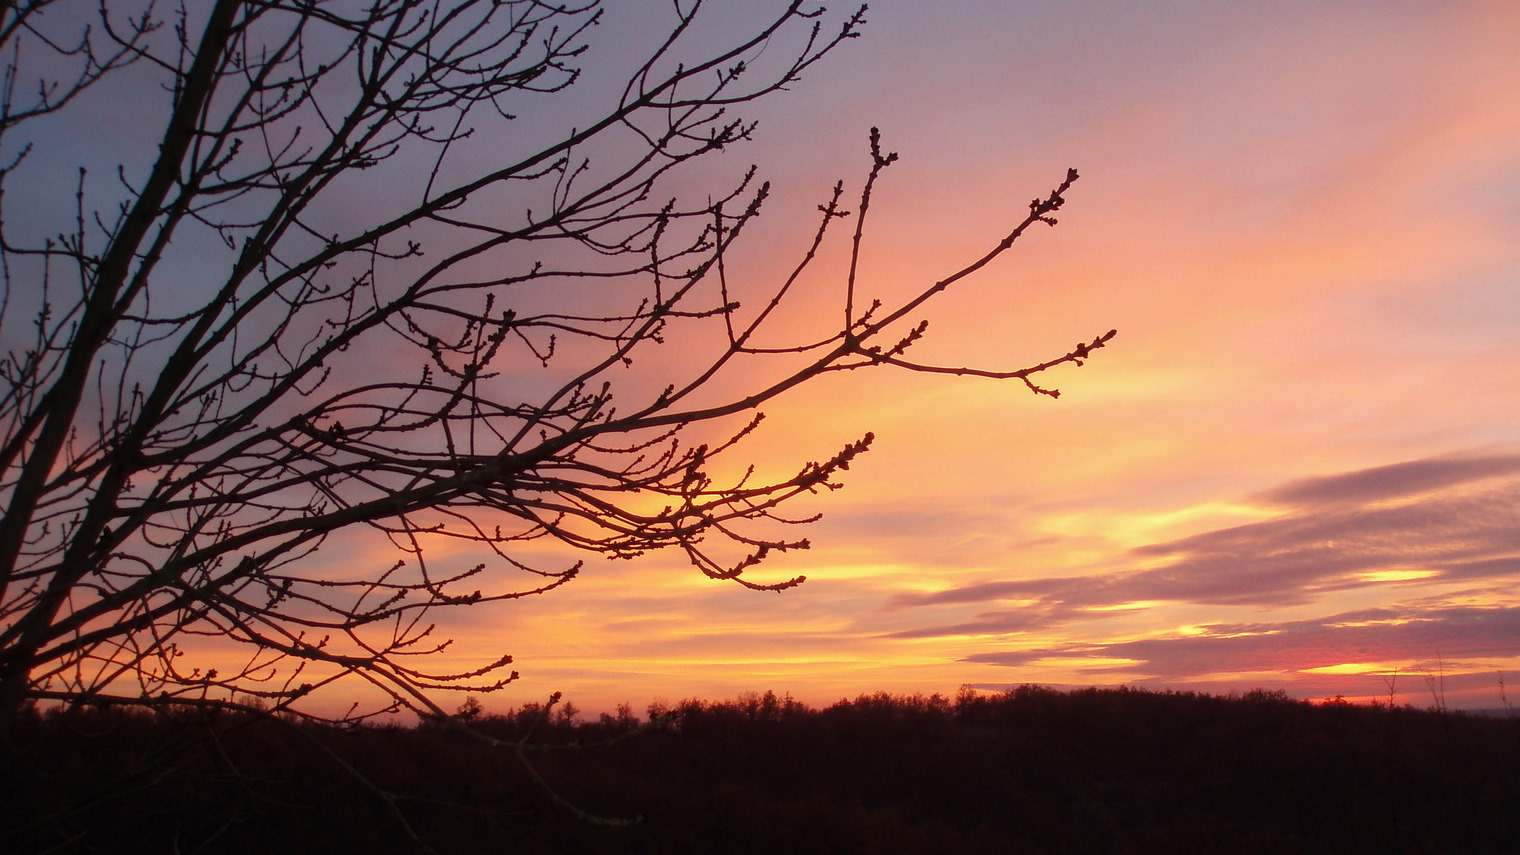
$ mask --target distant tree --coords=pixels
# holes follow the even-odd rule
[[[861,28],[864,9],[837,20],[792,1],[752,31],[719,44],[699,0],[650,6],[669,26],[618,91],[577,94],[592,27],[604,16],[597,0],[213,0],[164,13],[148,0],[17,0],[0,5],[0,497],[0,727],[31,700],[238,706],[310,713],[311,693],[338,681],[368,681],[388,700],[348,712],[349,719],[398,708],[446,719],[435,690],[487,693],[514,679],[509,655],[452,672],[426,664],[449,642],[434,637],[432,610],[546,593],[576,577],[581,563],[542,566],[528,554],[547,541],[618,559],[677,548],[707,577],[776,592],[803,579],[754,581],[751,571],[772,553],[808,546],[773,527],[788,500],[827,488],[871,442],[870,434],[779,479],[714,480],[711,462],[734,451],[776,396],[824,374],[879,366],[1017,380],[1044,395],[1034,376],[1105,345],[1112,331],[1038,364],[1005,371],[925,364],[908,355],[926,331],[916,314],[934,296],[984,267],[1061,207],[1074,170],[983,255],[894,305],[867,300],[855,281],[863,226],[875,181],[893,160],[874,131],[833,333],[806,341],[777,320],[832,226],[851,215],[836,184],[790,274],[766,289],[740,282],[724,262],[768,195],[754,169],[725,188],[697,187],[689,167],[750,138],[754,125],[731,110],[788,86]],[[324,540],[358,529],[394,545],[398,559],[370,567],[359,553],[318,561]],[[476,567],[429,559],[429,546],[461,540],[495,557]],[[685,361],[663,356],[678,341]]]

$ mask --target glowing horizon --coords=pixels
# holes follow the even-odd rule
[[[1325,697],[1500,707],[1503,675],[1520,669],[1520,200],[1519,6],[1505,2],[1140,4],[873,1],[865,36],[750,113],[762,121],[754,143],[725,153],[724,168],[757,163],[775,192],[730,264],[734,277],[773,278],[805,250],[818,205],[838,177],[855,189],[866,172],[869,127],[902,156],[875,191],[860,274],[864,297],[918,289],[982,255],[1073,166],[1082,172],[1055,229],[1041,229],[929,309],[922,361],[1009,369],[1039,363],[1115,327],[1120,336],[1087,364],[1040,377],[1062,397],[1034,396],[1020,383],[874,370],[825,377],[766,408],[767,420],[714,475],[745,462],[780,472],[829,456],[871,430],[877,442],[846,474],[845,487],[785,510],[824,518],[797,531],[813,548],[774,556],[752,572],[762,582],[807,575],[803,586],[776,596],[706,579],[674,552],[621,562],[531,545],[531,558],[547,568],[588,561],[577,580],[544,596],[436,613],[440,636],[456,639],[435,669],[464,671],[509,652],[522,678],[483,701],[489,711],[563,694],[584,711],[772,690],[815,705],[867,692],[952,694],[960,687],[1131,685],[1224,692],[1262,688]],[[364,574],[396,560],[386,541],[342,534],[312,559],[331,573]],[[836,310],[841,283],[819,271],[787,317],[800,327]],[[612,4],[586,60],[640,25],[632,5]],[[441,543],[428,561],[456,571],[490,558]],[[677,369],[699,345],[675,340],[661,358]],[[820,264],[837,272],[849,236],[838,233]]]
[[[1019,210],[1074,165],[1083,173],[1056,229],[1040,232],[933,310],[925,352],[958,364],[1027,365],[1113,326],[1121,336],[1088,366],[1045,378],[1065,393],[1053,402],[1013,384],[895,375],[835,377],[785,398],[749,444],[759,463],[784,467],[827,454],[869,429],[879,438],[839,491],[808,506],[826,516],[806,532],[815,548],[768,561],[765,578],[806,574],[804,586],[776,597],[709,582],[670,556],[595,566],[567,589],[481,617],[461,615],[460,644],[513,651],[523,679],[486,702],[489,707],[539,700],[558,690],[585,709],[772,690],[818,704],[868,691],[953,693],[958,686],[1130,684],[1221,691],[1280,688],[1303,697],[1385,698],[1397,668],[1401,701],[1429,700],[1419,674],[1441,675],[1454,705],[1499,706],[1499,674],[1520,667],[1520,539],[1509,533],[1520,507],[1520,285],[1520,114],[1511,105],[1520,70],[1508,57],[1520,37],[1520,10],[1502,3],[1179,6],[921,4],[873,2],[866,36],[765,110],[757,145],[739,154],[778,182],[765,236],[800,248],[804,219],[833,178],[863,175],[865,128],[877,124],[903,160],[883,177],[868,230],[866,281],[880,292],[929,280],[987,249]],[[761,267],[779,248],[750,245]]]

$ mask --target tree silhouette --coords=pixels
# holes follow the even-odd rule
[[[755,580],[750,571],[771,554],[808,545],[778,532],[788,500],[828,488],[872,440],[869,434],[783,478],[715,480],[711,462],[733,454],[775,397],[822,374],[878,367],[1012,379],[1053,396],[1034,376],[1105,345],[1112,331],[1040,363],[1010,371],[928,364],[909,354],[927,330],[916,314],[932,297],[982,268],[1061,207],[1074,170],[983,255],[898,303],[871,302],[855,277],[873,184],[893,160],[872,130],[869,170],[852,213],[836,183],[790,273],[763,290],[725,267],[725,258],[768,196],[754,169],[721,190],[694,187],[689,167],[750,138],[754,125],[732,111],[788,86],[861,29],[865,8],[839,19],[792,1],[767,22],[722,44],[698,29],[701,1],[653,7],[668,25],[620,91],[576,94],[599,2],[356,0],[214,0],[160,17],[151,3],[24,0],[0,5],[0,39],[7,56],[0,92],[0,427],[0,684],[1,722],[32,700],[252,707],[312,715],[311,693],[338,681],[367,680],[385,700],[344,714],[350,720],[397,708],[446,717],[435,690],[489,692],[514,678],[508,655],[456,672],[439,668],[432,610],[543,593],[567,584],[583,566],[529,560],[540,541],[622,559],[677,548],[706,576],[775,592],[803,579]],[[832,227],[853,216],[853,240],[834,331],[807,341],[778,320]],[[371,567],[363,551],[316,555],[324,540],[356,530],[391,542],[398,558]],[[491,558],[475,567],[428,560],[429,548],[463,540]],[[114,147],[69,147],[91,123]],[[127,126],[100,127],[112,110],[135,117]]]

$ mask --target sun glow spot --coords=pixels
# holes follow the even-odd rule
[[[825,569],[817,571],[816,578],[822,581],[867,580],[875,581],[892,580],[893,590],[910,590],[918,592],[934,592],[943,588],[943,581],[936,579],[922,568],[905,564],[829,564]]]
[[[1229,502],[1209,502],[1179,509],[1159,512],[1121,513],[1106,508],[1098,511],[1055,515],[1040,522],[1040,529],[1050,534],[1076,540],[1102,540],[1124,548],[1129,548],[1167,541],[1210,529],[1265,519],[1276,514],[1251,505]]]
[[[1331,675],[1388,674],[1392,669],[1380,663],[1344,663],[1340,664],[1301,669],[1302,673]]]
[[[1440,571],[1429,569],[1392,569],[1386,570],[1370,571],[1358,574],[1356,578],[1361,581],[1373,583],[1406,581],[1429,578],[1438,576]]]
[[[1106,605],[1090,606],[1085,611],[1094,612],[1114,612],[1139,610],[1151,608],[1161,605],[1164,601],[1154,600],[1142,600]]]
[[[1336,628],[1361,628],[1379,626],[1402,626],[1413,622],[1412,619],[1402,618],[1389,618],[1389,619],[1337,622],[1330,625]]]
[[[1130,668],[1142,665],[1144,661],[1129,658],[1094,656],[1089,658],[1072,659],[1062,658],[1042,658],[1034,660],[1027,664],[1031,668],[1052,667],[1068,670],[1075,669],[1079,670],[1102,669],[1108,670]]]
[[[1182,625],[1169,632],[1163,630],[1157,633],[1157,637],[1180,636],[1190,637],[1233,638],[1275,634],[1281,630],[1265,630],[1230,632],[1220,632],[1218,624],[1208,623],[1191,623]]]
[[[762,659],[744,660],[728,656],[661,658],[651,659],[644,663],[647,667],[662,668],[677,674],[682,668],[755,669],[796,665],[808,666],[819,665],[843,665],[867,660],[846,658],[836,655],[779,655]]]

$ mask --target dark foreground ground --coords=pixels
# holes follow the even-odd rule
[[[530,752],[537,775],[577,807],[604,818],[641,818],[636,824],[608,828],[574,816],[525,770],[514,750],[485,746],[441,722],[414,728],[321,729],[265,718],[74,709],[30,718],[0,768],[0,853],[54,852],[382,853],[419,851],[412,834],[437,853],[1024,853],[1520,853],[1520,720],[1414,710],[1307,704],[1260,692],[1237,698],[1106,690],[1065,693],[1027,686],[1002,696],[864,697],[818,710],[767,694],[724,703],[688,702],[668,711],[663,726],[640,729],[630,715],[575,722],[535,709],[473,721],[499,738],[570,747]]]

